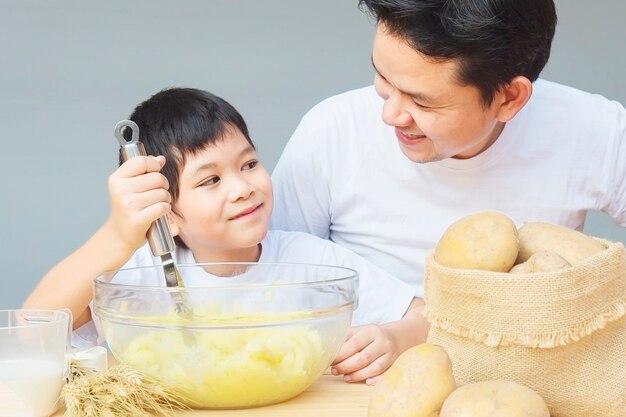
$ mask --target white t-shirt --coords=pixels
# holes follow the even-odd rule
[[[546,221],[581,230],[588,210],[604,211],[619,225],[626,226],[626,112],[620,103],[545,80],[537,80],[529,101],[513,120],[507,123],[498,140],[484,152],[467,160],[448,159],[430,163],[413,163],[402,153],[392,127],[385,125],[382,120],[383,101],[371,86],[332,97],[315,106],[302,120],[286,147],[272,175],[276,203],[272,220],[272,229],[304,231],[333,241],[353,251],[411,285],[416,295],[423,297],[423,264],[426,252],[433,248],[445,229],[453,222],[470,213],[487,209],[497,210],[507,214],[519,225],[526,221]]]
[[[358,308],[353,312],[352,326],[374,323],[382,324],[402,318],[414,296],[410,286],[350,251],[334,243],[309,234],[297,232],[269,231],[261,243],[262,248],[259,263],[298,263],[340,266],[354,269],[359,273],[358,290]],[[74,331],[73,344],[79,347],[91,346],[103,342],[103,337],[97,318],[91,309],[94,320]],[[138,269],[131,275],[126,273],[122,279],[119,275],[114,276],[111,282],[125,284],[155,286],[165,286],[164,278],[142,269]],[[161,259],[153,256],[147,243],[137,251],[122,268],[126,269],[141,266],[161,266]],[[224,285],[225,279],[203,272],[195,271],[195,273],[183,274],[186,287],[208,286],[217,284]],[[191,251],[178,247],[172,255],[177,265],[196,263]],[[240,284],[257,281],[258,277],[250,274],[227,279],[233,284]],[[302,277],[292,277],[296,280]],[[243,303],[238,298],[237,303]]]

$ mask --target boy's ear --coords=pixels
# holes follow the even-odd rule
[[[497,116],[499,121],[504,122],[510,121],[523,107],[528,101],[532,94],[532,82],[527,78],[523,76],[518,76],[514,78],[498,92],[496,100],[498,100],[498,112]]]
[[[172,232],[172,236],[177,236],[180,232],[180,228],[178,222],[177,216],[171,212],[166,215],[168,224],[169,224],[171,232]]]

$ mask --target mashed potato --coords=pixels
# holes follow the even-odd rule
[[[118,360],[158,378],[162,383],[182,395],[190,406],[201,408],[232,408],[258,406],[283,401],[302,392],[321,375],[330,362],[338,344],[337,338],[344,335],[333,332],[321,334],[319,325],[286,324],[266,327],[206,329],[195,331],[183,331],[176,329],[129,326],[105,322],[105,331],[110,348]],[[236,323],[262,322],[262,316],[237,317]],[[184,319],[174,316],[159,319],[159,324],[173,324]],[[340,325],[331,327],[346,328]]]

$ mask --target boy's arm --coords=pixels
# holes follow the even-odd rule
[[[119,269],[145,241],[147,231],[153,221],[169,212],[170,206],[167,182],[159,172],[164,164],[164,157],[135,157],[126,162],[109,177],[109,190],[111,205],[111,213],[109,218],[92,237],[78,249],[51,269],[42,279],[24,302],[24,307],[48,309],[69,308],[73,315],[73,327],[77,328],[91,319],[88,306],[93,296],[92,291],[93,280],[103,272]]]
[[[77,328],[91,319],[90,312],[88,306],[93,296],[92,291],[92,281],[103,272],[117,269],[123,265],[133,252],[132,248],[126,248],[115,236],[110,227],[106,223],[86,242],[78,249],[47,272],[42,279],[24,302],[24,308],[36,308],[49,309],[70,308],[73,318],[73,327]]]
[[[424,301],[418,298],[414,298],[402,319],[382,325],[368,325],[351,328],[346,341],[342,346],[332,365],[332,373],[336,375],[343,374],[346,382],[355,382],[365,380],[367,384],[374,384],[380,375],[388,369],[402,352],[415,345],[425,342],[428,334],[429,324],[423,315]]]

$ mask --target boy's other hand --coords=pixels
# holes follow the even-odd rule
[[[331,370],[334,375],[344,375],[345,382],[355,382],[364,381],[369,385],[375,384],[379,376],[389,368],[401,353],[400,348],[393,334],[383,326],[375,325],[365,325],[351,328],[346,339],[332,364]]]
[[[128,249],[134,251],[146,242],[146,232],[154,221],[170,212],[171,208],[171,197],[168,190],[168,180],[159,172],[165,163],[165,158],[161,156],[136,156],[126,161],[109,177],[108,184],[111,212],[107,222],[114,233]]]

